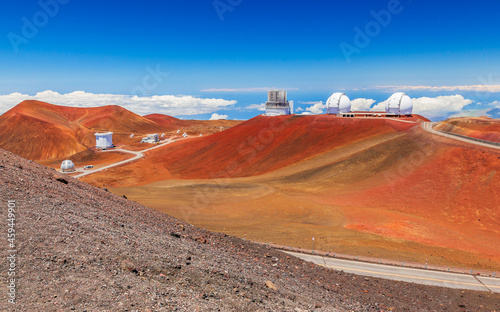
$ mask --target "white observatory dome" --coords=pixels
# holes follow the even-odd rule
[[[61,171],[65,172],[66,171],[73,171],[75,170],[75,166],[73,162],[70,160],[64,160],[61,165]]]
[[[326,103],[327,109],[327,114],[334,114],[350,112],[351,110],[351,102],[349,98],[344,94],[346,93],[336,92],[338,93],[333,93],[328,99]]]
[[[395,93],[387,100],[386,105],[386,113],[393,113],[399,115],[410,115],[412,114],[413,104],[411,99],[406,93],[400,92],[396,92],[398,93]]]

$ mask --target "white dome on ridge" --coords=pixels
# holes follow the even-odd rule
[[[327,109],[327,114],[334,114],[350,112],[351,110],[351,102],[349,98],[344,94],[346,93],[336,92],[338,93],[333,93],[328,99],[326,103]]]
[[[400,92],[395,93],[387,100],[385,109],[387,113],[391,113],[399,115],[412,115],[413,104],[411,99],[406,93]]]

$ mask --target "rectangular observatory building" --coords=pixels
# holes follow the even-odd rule
[[[266,116],[290,115],[291,113],[290,104],[287,100],[287,91],[283,90],[269,90],[268,93],[268,100],[265,104]]]
[[[95,133],[96,139],[96,148],[99,149],[105,149],[114,147],[112,140],[112,138],[113,132],[110,132],[106,133]]]

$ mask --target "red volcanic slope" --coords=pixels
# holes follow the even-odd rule
[[[170,147],[162,148],[151,152],[146,162],[164,166],[173,176],[181,178],[211,178],[219,176],[250,176],[262,174],[297,162],[342,145],[348,144],[372,136],[390,132],[406,131],[414,127],[419,123],[401,122],[387,119],[349,118],[341,118],[328,115],[316,115],[314,116],[283,116],[273,117],[259,116],[225,131],[206,137],[183,142]]]
[[[442,122],[435,126],[435,129],[443,131],[467,136],[494,142],[500,142],[500,120],[482,117],[468,118],[460,117],[462,118],[452,118]]]
[[[167,131],[170,131],[175,130],[179,128],[185,127],[189,127],[192,123],[191,121],[182,120],[171,116],[160,114],[152,114],[148,115],[143,116],[152,121],[163,128]]]
[[[159,128],[155,123],[118,106],[109,106],[90,108],[76,108],[54,105],[38,101],[24,101],[0,116],[0,147],[26,158],[35,160],[61,158],[80,152],[95,144],[95,138],[93,134],[97,131],[130,132],[142,133],[152,131]]]

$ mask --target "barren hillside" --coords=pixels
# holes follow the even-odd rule
[[[355,276],[322,268],[276,251],[229,236],[199,229],[161,213],[81,182],[0,149],[0,198],[15,201],[16,237],[16,311],[78,311],[131,310],[148,311],[348,311],[412,310],[417,311],[466,309],[477,311],[499,310],[500,296],[494,294],[455,290]],[[13,306],[7,303],[6,292],[2,292],[0,310],[14,310]],[[1,261],[0,270],[6,278],[7,262]],[[1,248],[1,257],[6,259],[9,249]],[[2,235],[0,241],[3,246],[8,246],[6,235]],[[7,209],[2,209],[3,219],[7,220]]]
[[[489,141],[500,143],[500,120],[483,117],[462,117],[458,118],[452,118],[441,122],[433,128],[437,130],[453,133]]]

